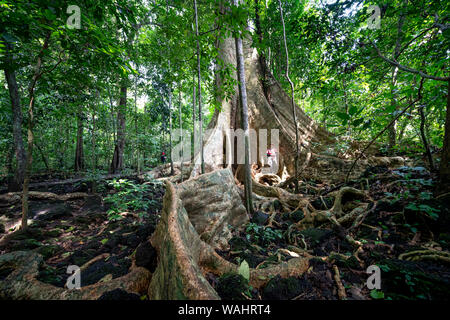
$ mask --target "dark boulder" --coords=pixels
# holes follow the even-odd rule
[[[305,279],[301,279],[293,277],[286,278],[282,278],[278,275],[269,281],[265,287],[263,291],[263,300],[287,300],[292,299],[301,294],[302,292],[311,290],[311,284]]]
[[[113,290],[106,292],[99,297],[98,300],[123,300],[127,301],[132,300],[140,300],[140,299],[139,295],[132,293],[130,293],[122,289],[118,288]]]
[[[246,298],[242,294],[248,290],[248,282],[242,275],[238,274],[233,274],[230,273],[222,275],[218,280],[216,290],[219,296],[224,300],[243,300]]]
[[[157,253],[155,249],[150,243],[149,241],[145,241],[138,246],[136,250],[135,259],[136,266],[147,268],[149,271],[154,272],[156,268],[157,264]]]
[[[260,211],[256,211],[253,215],[251,221],[259,225],[265,225],[267,222],[270,216],[267,214]]]

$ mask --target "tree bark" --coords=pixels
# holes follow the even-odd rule
[[[76,142],[75,159],[74,170],[77,172],[84,169],[84,160],[83,139],[83,122],[82,107],[80,106],[78,107],[77,118],[77,137]]]
[[[23,118],[20,98],[16,76],[13,66],[13,61],[10,45],[7,43],[6,50],[6,56],[7,62],[4,71],[10,96],[13,116],[13,137],[16,161],[16,164],[13,178],[8,185],[8,191],[19,191],[23,183],[25,173],[26,157],[22,135],[22,124]]]
[[[296,107],[294,99],[294,95],[295,93],[294,89],[294,85],[289,76],[289,59],[287,43],[285,26],[283,12],[281,1],[282,0],[278,0],[283,30],[283,35],[285,52],[286,56],[286,65],[285,76],[289,83],[291,88],[291,100],[293,119],[295,127],[295,139],[296,149],[294,169],[294,176],[296,177],[294,180],[295,189],[295,193],[299,193],[298,181],[298,177],[299,155],[299,142],[298,127],[296,111]]]
[[[205,172],[204,149],[203,138],[202,111],[202,107],[201,76],[201,70],[200,49],[199,34],[198,19],[198,15],[197,4],[196,0],[194,0],[195,22],[196,41],[197,49],[197,61],[198,83],[198,107],[199,105],[198,114],[199,125],[198,132],[198,138],[200,150],[201,169],[201,173],[204,174]]]
[[[426,120],[424,112],[424,106],[419,106],[419,112],[421,120],[420,125],[420,132],[425,151],[427,156],[431,172],[432,171],[434,171],[434,164],[432,156],[427,138],[425,132],[425,126]]]
[[[121,94],[119,102],[118,110],[117,115],[117,137],[113,157],[110,168],[110,173],[116,173],[120,172],[123,168],[123,156],[125,144],[125,131],[126,129],[125,118],[127,99],[127,87],[124,85],[122,85],[120,90]]]
[[[450,79],[448,82],[447,100],[446,111],[445,132],[444,137],[443,148],[441,157],[440,172],[440,179],[441,185],[443,190],[448,190],[450,183]]]
[[[169,141],[170,157],[170,161],[171,173],[170,173],[173,177],[174,173],[174,168],[172,150],[172,94],[170,86],[169,89],[169,113]],[[170,62],[169,65],[170,67]]]
[[[181,154],[180,159],[181,159],[180,163],[181,181],[182,183],[183,181],[183,163],[184,151],[183,146],[184,148],[183,135],[181,131],[180,131],[181,145]],[[181,82],[179,85],[179,127],[182,131],[182,110],[181,91]]]
[[[28,226],[27,224],[29,207],[28,199],[30,178],[32,166],[33,157],[32,157],[34,141],[33,129],[34,121],[34,114],[33,112],[35,100],[35,88],[38,80],[42,75],[41,69],[42,65],[42,57],[45,51],[48,47],[51,34],[48,33],[44,41],[44,43],[39,54],[37,58],[37,62],[34,69],[34,74],[31,82],[28,89],[29,97],[28,115],[27,142],[27,148],[26,163],[23,187],[22,204],[22,216],[21,227],[22,231],[26,231]]]
[[[244,66],[244,61],[242,40],[240,36],[236,36],[235,41],[236,50],[237,70],[238,84],[239,90],[239,94],[241,106],[241,115],[242,127],[244,131],[244,139],[245,165],[244,163],[245,171],[244,184],[245,200],[247,212],[251,215],[253,215],[252,192],[252,181],[250,161],[250,145],[249,134],[248,111],[247,94],[245,73]],[[234,6],[239,6],[238,0],[233,0]]]

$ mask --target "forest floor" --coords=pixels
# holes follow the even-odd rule
[[[422,167],[403,167],[393,170],[379,166],[368,168],[359,181],[350,182],[348,186],[366,190],[376,206],[352,232],[354,239],[362,243],[362,250],[356,252],[339,231],[327,224],[299,231],[294,225],[303,218],[303,211],[284,212],[281,205],[275,204],[276,214],[271,226],[268,226],[270,213],[258,211],[247,225],[234,230],[228,251],[217,251],[222,257],[236,264],[246,261],[251,268],[261,268],[305,254],[313,255],[308,272],[301,277],[281,279],[278,275],[260,290],[249,287],[240,275],[227,274],[219,277],[207,273],[206,278],[223,299],[323,299],[332,300],[342,298],[362,300],[371,299],[410,299],[447,300],[450,287],[450,211],[447,197],[437,199],[432,196],[437,178]],[[103,180],[96,186],[97,192],[84,198],[64,201],[43,199],[30,201],[30,225],[27,233],[13,234],[5,246],[0,247],[0,254],[21,250],[31,250],[42,254],[45,262],[41,267],[38,280],[63,288],[68,276],[66,270],[68,265],[80,265],[82,286],[110,280],[127,274],[133,255],[137,264],[154,271],[156,264],[156,253],[146,240],[154,231],[159,220],[164,192],[163,183],[132,180]],[[333,186],[310,181],[301,184],[300,193],[316,196],[312,204],[316,210],[329,210],[333,204],[333,198],[328,196]],[[0,203],[0,223],[4,228],[0,232],[0,237],[12,233],[20,221],[21,203],[8,204]],[[368,267],[377,264],[381,270],[381,290],[369,290],[366,285]],[[56,185],[46,190],[58,194],[87,191],[87,186],[80,182]],[[353,208],[359,199],[343,199],[344,208]],[[0,270],[0,280],[4,279],[12,270]]]
[[[278,276],[271,280],[264,288],[257,290],[247,286],[240,275],[228,275],[218,278],[209,273],[208,280],[223,299],[336,299],[343,298],[360,300],[373,299],[405,299],[448,300],[450,287],[450,214],[448,199],[435,199],[432,194],[437,179],[422,167],[402,167],[394,171],[382,166],[368,168],[359,180],[347,185],[360,189],[365,189],[377,205],[372,211],[369,207],[365,219],[352,233],[354,239],[362,243],[361,251],[355,252],[354,247],[330,224],[299,231],[294,225],[304,217],[303,211],[283,212],[282,206],[275,203],[276,215],[271,227],[268,227],[271,213],[258,211],[247,225],[234,231],[233,238],[229,241],[230,250],[217,252],[224,258],[239,265],[245,260],[251,268],[262,268],[306,254],[313,256],[308,272],[301,277],[282,279]],[[327,196],[330,186],[307,181],[301,185],[300,192],[304,194],[316,195],[318,190],[322,196],[317,195],[312,203],[315,210],[329,210],[333,205],[334,198]],[[370,275],[366,271],[370,265],[379,265],[381,273],[381,290],[368,290],[366,283]],[[354,209],[360,199],[343,199],[343,208]],[[344,294],[338,292],[339,284],[345,289]],[[406,252],[415,252],[403,256]]]
[[[66,273],[68,265],[76,265],[81,267],[81,287],[117,278],[128,273],[132,257],[135,256],[137,266],[147,267],[152,272],[156,267],[156,253],[146,240],[154,231],[159,220],[164,190],[162,183],[151,185],[142,196],[141,202],[149,205],[139,212],[126,212],[116,217],[113,208],[117,205],[115,195],[127,198],[115,187],[120,180],[104,180],[96,187],[101,192],[91,194],[84,198],[65,201],[55,200],[30,200],[30,224],[26,233],[13,233],[6,245],[0,248],[0,254],[21,250],[31,250],[40,253],[45,261],[40,270],[37,280],[63,288],[69,275]],[[0,206],[0,222],[4,227],[3,233],[12,233],[20,220],[21,212],[21,202],[7,206]],[[78,182],[66,184],[56,185],[45,191],[60,194],[87,191],[87,184]],[[0,270],[0,281],[9,274],[8,270]],[[138,181],[122,180],[132,185],[136,185]]]

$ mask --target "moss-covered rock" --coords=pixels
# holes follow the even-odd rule
[[[243,276],[239,274],[228,273],[223,275],[218,279],[218,283],[216,289],[217,292],[222,299],[227,300],[244,300],[245,298],[242,294],[248,290],[248,282]]]
[[[63,249],[57,245],[45,245],[37,249],[37,252],[43,256],[44,260],[46,260],[51,257],[55,256],[55,255]]]
[[[311,284],[306,280],[293,277],[285,278],[284,279],[279,276],[276,276],[268,282],[263,291],[263,299],[268,300],[286,300],[291,299],[297,296],[301,293],[306,290],[310,290]]]
[[[44,233],[45,237],[54,238],[58,237],[64,232],[60,229],[57,228],[53,229]]]
[[[290,214],[290,219],[294,222],[296,223],[304,218],[304,214],[303,211],[299,210],[295,211]]]
[[[253,215],[251,221],[259,225],[265,225],[267,222],[270,216],[267,214],[261,211],[256,211]]]

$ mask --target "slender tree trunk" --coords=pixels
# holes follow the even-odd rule
[[[83,137],[83,117],[81,104],[78,108],[77,117],[77,136],[76,141],[75,160],[74,169],[76,172],[84,169],[84,158]]]
[[[48,48],[49,40],[51,35],[50,33],[45,37],[44,43],[40,52],[38,56],[32,80],[28,89],[29,97],[28,113],[27,130],[27,145],[26,164],[23,187],[22,198],[22,216],[21,227],[22,231],[26,231],[28,226],[27,224],[29,208],[28,198],[29,194],[29,187],[31,171],[32,170],[33,154],[34,137],[33,133],[34,117],[33,108],[34,110],[35,96],[35,87],[39,78],[42,76],[41,70],[42,62],[42,58],[44,51]]]
[[[95,106],[92,111],[92,138],[91,142],[92,150],[92,160],[91,158],[92,164],[91,163],[92,168],[92,171],[95,171],[97,167],[97,163],[96,146],[96,117]]]
[[[13,66],[12,54],[10,51],[10,45],[7,44],[6,48],[7,48],[6,54],[7,60],[4,71],[10,96],[13,116],[13,137],[16,161],[16,165],[13,180],[12,178],[8,186],[8,191],[16,191],[20,190],[24,180],[26,161],[26,157],[22,135],[22,124],[23,118],[21,104],[16,76]]]
[[[425,132],[425,128],[426,118],[424,112],[424,106],[419,106],[419,112],[421,120],[420,125],[420,132],[425,151],[427,156],[431,172],[432,171],[434,171],[434,164],[432,156],[427,138]]]
[[[285,76],[290,84],[291,90],[291,99],[293,118],[295,126],[295,140],[296,146],[295,165],[294,171],[295,177],[294,181],[295,189],[296,194],[299,192],[298,183],[298,173],[299,151],[299,144],[298,125],[297,121],[296,108],[294,100],[294,96],[295,92],[294,89],[294,85],[289,76],[289,59],[285,27],[283,12],[281,1],[282,0],[278,0],[279,7],[283,30],[283,35],[284,43],[286,58],[286,69]]]
[[[199,125],[198,132],[198,139],[200,148],[201,166],[201,173],[204,174],[205,172],[204,154],[203,137],[202,113],[202,103],[201,80],[201,70],[200,49],[199,34],[198,19],[198,15],[197,4],[196,0],[194,0],[195,22],[196,41],[197,49],[197,60],[198,82],[198,103],[199,107],[198,114]]]
[[[169,140],[170,156],[171,174],[172,175],[174,175],[174,168],[172,150],[172,94],[170,86],[169,88]]]
[[[35,140],[35,145],[37,148],[41,156],[42,161],[43,161],[47,171],[50,171],[50,168],[48,160],[44,151],[41,145],[36,141]]]
[[[443,148],[441,157],[440,170],[440,174],[441,186],[444,186],[443,190],[448,190],[450,182],[450,81],[448,81],[447,101],[446,110],[445,132],[444,137]]]
[[[135,159],[138,176],[140,173],[140,161],[139,143],[138,126],[137,121],[138,117],[137,110],[137,76],[135,79],[134,104],[134,115],[135,135],[135,142],[136,160]]]
[[[350,119],[349,108],[347,91],[347,85],[344,77],[342,81],[342,82],[344,94],[344,100],[345,112]],[[350,121],[347,121],[347,127],[346,129],[347,133],[345,134],[349,135],[350,133]]]
[[[241,107],[242,117],[242,127],[244,131],[244,139],[245,147],[244,145],[245,157],[245,173],[244,182],[245,200],[247,211],[250,215],[253,215],[252,192],[252,183],[250,159],[250,147],[249,134],[248,111],[247,97],[246,84],[245,72],[244,67],[244,61],[242,40],[240,36],[236,36],[235,40],[236,50],[237,71],[239,92]],[[233,0],[234,5],[238,7],[238,0]]]
[[[192,111],[193,129],[193,145],[195,145],[196,133],[196,93],[195,78],[195,74],[194,72],[193,79],[193,102],[192,107],[193,107]],[[192,152],[192,163],[194,162],[195,158],[195,152]]]
[[[182,110],[181,91],[181,84],[179,84],[179,123],[181,142],[181,154],[180,159],[181,159],[180,163],[181,181],[182,183],[183,181],[183,168],[184,146],[183,135],[181,129],[182,131]]]
[[[389,127],[388,132],[388,148],[390,152],[392,152],[397,143],[396,139],[397,135],[397,121],[396,121]],[[397,111],[397,96],[396,92],[397,80],[398,68],[394,68],[393,70],[392,77],[392,82],[391,93],[392,97],[391,102],[395,107],[395,111]],[[395,113],[394,116],[395,118]]]
[[[118,110],[117,115],[117,137],[113,157],[110,168],[110,173],[115,173],[120,172],[123,168],[123,156],[125,144],[125,132],[126,128],[125,121],[125,117],[127,98],[127,87],[124,85],[122,85],[120,91],[121,89],[121,94],[119,102]]]
[[[397,37],[396,44],[394,49],[393,56],[394,60],[397,60],[399,58],[401,51],[401,45],[403,37],[402,29],[405,21],[406,15],[406,8],[408,0],[405,0],[403,8],[400,14],[397,29]],[[398,106],[396,90],[397,82],[398,71],[398,67],[394,67],[392,74],[391,93],[392,97],[391,102],[395,107],[395,111],[398,111]],[[394,121],[393,125],[389,127],[388,132],[388,148],[390,152],[392,152],[397,143],[396,139],[397,133],[397,123],[398,122]],[[393,118],[397,115],[394,113]]]

